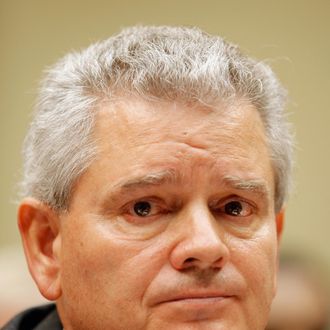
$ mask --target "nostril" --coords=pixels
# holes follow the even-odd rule
[[[188,258],[185,260],[185,263],[190,263],[195,261],[196,259],[192,257]]]

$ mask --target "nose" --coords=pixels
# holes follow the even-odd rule
[[[170,261],[173,267],[178,270],[186,270],[190,268],[197,268],[201,269],[214,268],[222,268],[229,258],[229,250],[223,238],[224,234],[222,229],[217,221],[213,216],[207,206],[201,205],[201,203],[198,205],[194,205],[181,215],[180,223],[181,227],[177,231],[178,239],[177,243],[171,252]]]

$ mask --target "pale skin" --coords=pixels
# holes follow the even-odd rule
[[[41,292],[46,298],[56,301],[61,319],[66,330],[101,329],[125,330],[136,329],[175,329],[260,330],[265,328],[270,307],[275,291],[278,246],[283,224],[283,212],[274,211],[274,175],[262,123],[256,109],[248,104],[239,104],[228,107],[220,105],[214,110],[196,106],[192,108],[176,103],[149,103],[135,99],[111,104],[103,104],[98,111],[95,136],[99,149],[98,157],[76,183],[68,212],[59,214],[34,198],[27,198],[21,202],[18,219],[30,271]]]

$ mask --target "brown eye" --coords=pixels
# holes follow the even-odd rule
[[[226,214],[234,216],[239,216],[241,213],[243,208],[241,203],[237,201],[234,201],[227,203],[224,208]]]
[[[243,201],[230,201],[224,205],[224,213],[228,214],[228,215],[237,217],[240,216],[242,217],[251,215],[253,211],[252,207],[247,203]]]
[[[151,204],[148,202],[144,201],[140,201],[140,202],[135,203],[133,208],[136,215],[141,216],[139,217],[144,217],[149,215],[151,211]]]

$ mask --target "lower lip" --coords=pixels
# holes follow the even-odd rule
[[[223,315],[223,311],[227,308],[229,304],[234,298],[230,296],[219,296],[215,297],[187,298],[174,300],[163,302],[161,305],[166,308],[168,312],[172,313],[172,312],[181,318],[187,321],[196,321],[214,318]]]
[[[166,303],[177,303],[196,304],[208,304],[217,302],[221,302],[231,297],[218,296],[214,296],[216,297],[207,297],[189,298],[185,298],[169,301]]]

